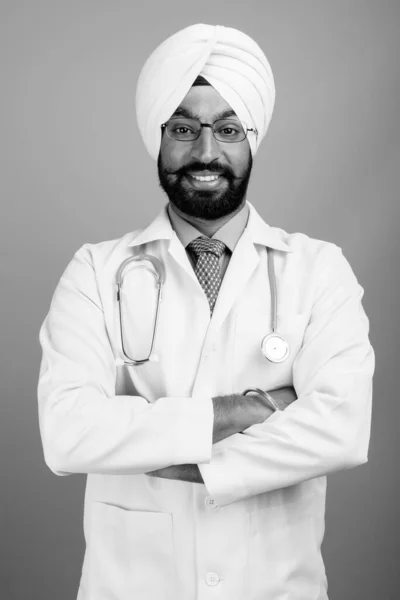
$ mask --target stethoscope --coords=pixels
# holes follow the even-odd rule
[[[125,357],[124,364],[131,366],[136,366],[152,360],[159,318],[160,306],[162,299],[162,290],[165,280],[165,269],[160,260],[147,254],[140,254],[129,258],[121,263],[116,275],[117,293],[117,298],[119,309],[119,321],[122,351]],[[133,358],[128,353],[124,330],[123,291],[123,282],[129,266],[129,271],[139,268],[145,269],[154,276],[156,287],[156,305],[150,349],[148,354],[143,358]],[[278,298],[276,277],[272,250],[267,248],[268,271],[271,297],[271,317],[272,331],[263,338],[261,344],[261,351],[263,356],[272,363],[280,363],[286,360],[290,353],[290,344],[277,332],[278,316]]]
[[[267,249],[268,270],[271,298],[271,316],[272,332],[264,337],[261,343],[261,352],[265,358],[274,363],[280,363],[286,360],[290,353],[290,345],[282,336],[277,333],[278,309],[278,302],[277,281],[276,277],[272,250],[268,248]]]
[[[152,358],[156,336],[159,317],[160,304],[162,300],[162,287],[165,281],[165,270],[163,265],[160,260],[155,257],[145,254],[131,257],[122,262],[117,272],[116,278],[117,288],[117,298],[119,309],[119,319],[121,343],[122,350],[125,357],[124,364],[134,366],[142,364],[148,361]],[[155,315],[153,323],[153,331],[149,353],[145,358],[137,359],[132,358],[128,353],[125,338],[123,320],[123,285],[124,277],[128,267],[135,269],[141,268],[152,274],[155,279],[157,293]]]

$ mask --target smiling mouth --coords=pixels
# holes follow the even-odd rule
[[[215,181],[219,179],[220,175],[206,175],[208,176],[192,175],[190,174],[189,176],[197,181],[206,182],[210,182]]]
[[[218,173],[214,174],[203,174],[199,175],[192,173],[185,173],[184,177],[188,185],[192,188],[199,190],[216,190],[225,185],[227,181],[223,175]]]

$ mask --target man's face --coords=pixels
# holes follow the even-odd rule
[[[158,161],[158,172],[160,184],[168,196],[171,203],[187,215],[207,220],[215,220],[237,211],[244,203],[252,165],[252,158],[248,139],[235,143],[220,142],[215,139],[211,128],[202,128],[199,138],[192,141],[179,141],[170,138],[164,129]],[[191,88],[174,114],[183,117],[197,117],[201,123],[211,124],[218,119],[227,117],[238,120],[235,114],[227,103],[212,86],[196,86]],[[210,181],[202,181],[197,178],[206,176],[218,177]]]

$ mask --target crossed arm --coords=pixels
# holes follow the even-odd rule
[[[293,384],[299,398],[284,410],[267,415],[246,430],[238,430],[244,434],[233,433],[212,446],[212,462],[197,462],[198,466],[179,465],[175,470],[161,470],[158,476],[199,482],[203,479],[209,493],[222,505],[269,491],[293,485],[340,470],[351,468],[367,462],[371,420],[372,390],[372,377],[374,370],[374,354],[368,339],[368,321],[361,303],[363,290],[358,284],[350,267],[338,249],[327,248],[321,256],[321,268],[313,293],[314,300],[310,320],[306,329],[302,345],[293,364]]]
[[[213,426],[213,444],[226,438],[236,433],[240,433],[249,427],[267,420],[274,412],[268,403],[260,396],[246,395],[231,395],[213,398],[214,421]],[[164,479],[177,480],[195,483],[205,483],[197,464],[175,465],[148,472],[147,475]],[[284,387],[270,392],[281,410],[283,410],[297,398],[294,387]]]
[[[328,248],[323,254],[313,295],[314,302],[302,345],[293,363],[293,384],[299,398],[286,409],[271,414],[271,408],[262,405],[262,398],[236,395],[211,399],[207,397],[162,397],[146,401],[147,387],[143,396],[115,395],[116,365],[105,324],[104,314],[95,276],[90,246],[85,246],[74,257],[57,286],[49,313],[41,329],[40,339],[43,351],[38,390],[40,427],[45,459],[52,471],[60,476],[75,473],[126,475],[142,474],[186,481],[204,481],[208,491],[221,505],[297,483],[366,462],[370,429],[371,405],[371,381],[374,368],[374,355],[368,340],[368,322],[361,306],[362,289],[358,285],[350,268],[337,249]],[[271,391],[276,401],[278,393]]]

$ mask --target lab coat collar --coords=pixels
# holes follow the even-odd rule
[[[249,206],[250,210],[249,218],[247,223],[246,232],[254,244],[259,244],[266,247],[286,252],[292,252],[292,250],[283,239],[285,234],[283,230],[270,226],[264,221],[250,202],[246,202]]]
[[[154,220],[129,243],[130,248],[159,240],[170,240],[176,237],[176,235],[172,227],[167,211],[167,205],[165,205],[158,214]]]
[[[168,205],[165,205],[148,227],[139,233],[136,238],[129,243],[129,247],[138,247],[148,243],[166,240],[170,242],[168,251],[174,259],[186,272],[193,280],[196,280],[196,276],[190,263],[186,252],[171,224],[167,209]]]
[[[272,227],[265,223],[251,203],[247,202],[250,210],[248,222],[245,230],[254,244],[259,244],[270,248],[287,252],[293,252],[283,239],[284,233],[282,230]],[[167,210],[167,205],[165,205],[148,227],[139,233],[129,244],[130,247],[134,247],[158,240],[171,240],[177,237],[175,232],[172,227]]]

